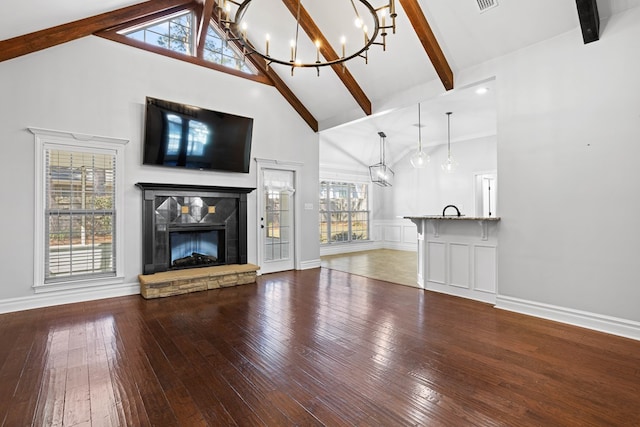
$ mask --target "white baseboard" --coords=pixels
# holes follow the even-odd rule
[[[417,244],[414,242],[410,243],[390,242],[384,242],[383,248],[388,249],[404,251],[417,252]]]
[[[475,291],[470,289],[447,285],[431,281],[427,281],[426,290],[442,293],[474,300],[494,305],[496,301],[496,297],[495,294],[488,292]]]
[[[496,299],[496,308],[502,309],[528,315],[569,324],[636,340],[640,340],[640,322],[639,322],[588,312],[520,299],[512,297],[499,295]]]
[[[301,270],[305,270],[309,269],[320,268],[321,266],[321,261],[320,259],[317,259],[313,260],[301,261],[298,269]]]
[[[383,249],[383,242],[377,241],[367,241],[365,242],[357,242],[341,244],[334,244],[322,246],[320,248],[320,256],[328,255],[332,255],[364,251],[378,249]]]
[[[105,286],[48,293],[44,294],[38,294],[26,297],[13,298],[0,300],[0,313],[5,313],[32,309],[79,302],[139,294],[140,292],[140,284],[136,283]]]

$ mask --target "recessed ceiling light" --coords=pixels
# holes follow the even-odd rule
[[[481,87],[477,89],[476,89],[475,93],[479,95],[481,95],[486,94],[489,90],[489,89],[485,87]]]

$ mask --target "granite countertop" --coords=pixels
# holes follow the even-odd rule
[[[413,219],[436,220],[464,220],[485,221],[499,221],[501,217],[482,217],[468,216],[446,215],[445,216],[439,215],[424,215],[420,216],[405,216],[404,219]]]

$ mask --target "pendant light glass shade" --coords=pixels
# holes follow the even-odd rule
[[[447,124],[448,128],[447,145],[447,159],[441,166],[444,172],[449,173],[454,172],[457,168],[459,164],[451,155],[450,119],[452,112],[447,112]]]
[[[421,136],[421,125],[420,106],[420,102],[418,105],[418,132],[419,136],[418,141],[418,148],[416,152],[411,156],[410,161],[414,168],[424,168],[429,161],[430,161],[430,157],[423,150]]]

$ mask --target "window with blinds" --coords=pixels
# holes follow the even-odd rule
[[[107,277],[116,275],[115,227],[116,163],[116,156],[112,153],[88,152],[46,148],[44,152],[45,180],[45,259],[44,282],[48,283],[85,277]]]

